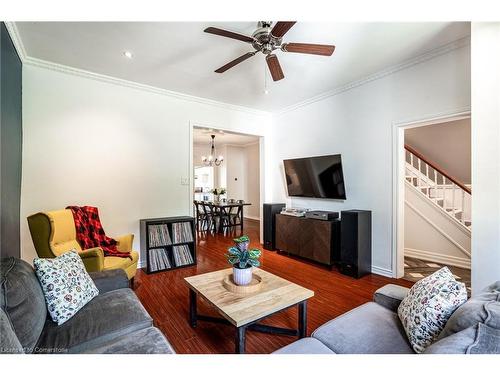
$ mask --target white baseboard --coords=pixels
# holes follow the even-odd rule
[[[391,278],[393,278],[393,275],[392,270],[383,268],[382,267],[374,266],[372,264],[371,271],[372,273]]]
[[[258,221],[261,219],[258,217],[250,216],[246,215],[245,214],[244,219],[248,219]]]
[[[454,256],[445,255],[418,249],[408,248],[404,248],[404,255],[407,256],[423,260],[428,261],[454,266],[462,268],[471,269],[471,260]]]

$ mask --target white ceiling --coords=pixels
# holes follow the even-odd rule
[[[227,144],[231,145],[242,146],[248,145],[257,142],[259,139],[259,137],[250,135],[246,135],[229,132],[205,128],[193,128],[193,143],[198,144],[204,144],[209,145],[211,140],[211,136],[212,134],[216,135],[215,140],[216,146]]]
[[[16,22],[18,31],[28,56],[102,74],[187,94],[263,110],[277,110],[344,85],[466,36],[470,35],[470,24],[466,22],[416,23],[343,23],[299,22],[284,36],[284,41],[330,44],[337,45],[332,57],[276,52],[278,56],[286,78],[274,83],[266,71],[264,57],[261,53],[222,74],[216,74],[214,70],[241,55],[254,50],[248,43],[204,33],[205,27],[214,26],[248,35],[254,31],[257,23],[249,22],[81,22]],[[128,59],[123,56],[125,49],[134,53],[133,59]],[[264,93],[264,76],[267,75],[269,94]]]

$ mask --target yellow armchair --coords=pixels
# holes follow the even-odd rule
[[[131,257],[115,257],[111,256],[105,257],[102,249],[98,247],[90,249],[83,250],[77,241],[73,216],[71,210],[65,209],[42,213],[42,212],[32,215],[27,218],[30,231],[36,251],[39,257],[44,258],[53,258],[73,249],[77,250],[88,272],[92,272],[115,269],[122,269],[126,272],[129,279],[132,279],[136,273],[139,255],[137,251],[132,250],[133,234],[124,235],[116,238],[118,250],[122,252],[130,252]]]

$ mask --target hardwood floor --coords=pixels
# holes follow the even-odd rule
[[[154,320],[155,325],[165,334],[177,353],[234,353],[235,327],[200,321],[197,328],[191,328],[188,322],[189,294],[183,279],[185,277],[229,267],[224,256],[226,250],[232,243],[232,238],[241,235],[240,230],[236,230],[229,234],[199,234],[197,252],[197,266],[148,275],[140,269],[135,279],[135,292]],[[387,283],[395,283],[405,286],[412,286],[411,282],[404,280],[397,280],[375,275],[368,275],[358,280],[342,275],[335,270],[303,260],[279,254],[273,251],[263,250],[262,269],[280,276],[315,291],[315,296],[308,301],[308,336],[316,328],[333,318],[371,300],[374,291]],[[273,335],[251,331],[247,333],[246,353],[269,353],[296,340],[294,337]],[[297,308],[294,307],[262,321],[267,324],[291,328],[297,327]],[[259,222],[246,220],[244,232],[251,237],[251,247],[262,248],[259,242]],[[200,299],[197,310],[202,314],[215,315],[212,309]]]

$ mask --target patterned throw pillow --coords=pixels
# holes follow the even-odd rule
[[[33,262],[36,274],[40,282],[44,293],[48,311],[53,321],[60,325],[68,320],[99,293],[93,281],[87,272],[81,259],[76,250],[72,250],[52,259],[35,258]]]
[[[411,345],[416,352],[420,353],[435,340],[444,327],[447,321],[454,311],[467,300],[467,293],[465,284],[456,281],[453,275],[447,267],[446,266],[429,276],[415,283],[401,303],[398,309],[398,314],[409,340]]]

